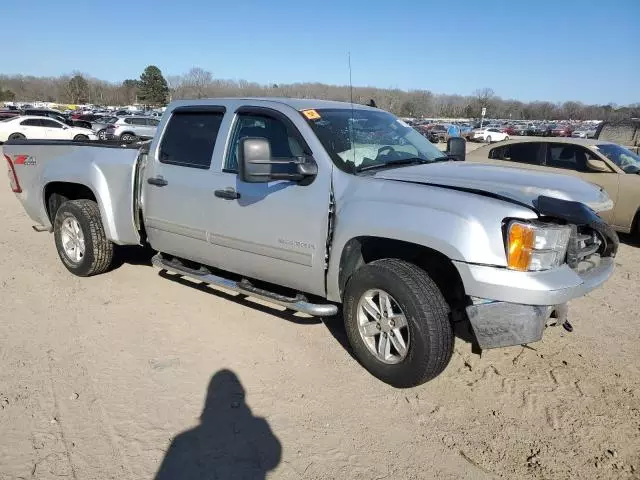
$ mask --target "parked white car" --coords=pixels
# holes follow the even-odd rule
[[[0,141],[4,142],[10,139],[82,140],[97,140],[96,133],[89,129],[69,126],[51,118],[36,116],[17,116],[0,121]]]
[[[476,141],[480,141],[490,143],[498,141],[508,140],[509,136],[496,128],[491,127],[487,128],[477,129],[473,131],[473,136],[470,140]]]
[[[597,128],[594,127],[590,128],[584,128],[573,131],[571,135],[574,138],[579,138],[590,139],[595,138],[596,133],[596,129]]]

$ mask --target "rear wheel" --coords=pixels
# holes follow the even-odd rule
[[[78,276],[84,277],[99,274],[108,270],[112,263],[114,246],[106,237],[98,205],[95,201],[84,199],[64,202],[58,209],[55,215],[54,226],[54,235],[56,247],[61,261],[70,272]]]
[[[350,343],[359,362],[372,374],[381,380],[396,387],[404,388],[419,385],[439,375],[447,366],[453,351],[453,331],[449,319],[449,307],[437,286],[424,270],[411,263],[396,259],[384,259],[367,264],[356,271],[349,280],[345,290],[344,313],[345,326]]]
[[[120,140],[127,143],[130,143],[134,141],[136,137],[133,135],[129,133],[125,133],[120,136]]]
[[[14,133],[10,135],[9,135],[8,139],[11,140],[21,140],[26,139],[26,136],[20,133]]]
[[[507,141],[511,138],[507,135],[508,136],[505,136],[504,140]]]
[[[489,144],[492,142],[491,137],[492,136],[487,136],[486,139],[486,143],[490,143]]]

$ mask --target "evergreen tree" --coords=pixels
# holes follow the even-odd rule
[[[138,97],[140,101],[148,105],[157,106],[162,106],[166,104],[169,96],[169,89],[166,81],[159,68],[153,65],[149,65],[143,72],[138,83]]]

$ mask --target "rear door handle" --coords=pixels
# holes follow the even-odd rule
[[[168,185],[168,182],[163,177],[157,176],[159,177],[153,177],[146,179],[149,184],[162,187]]]
[[[215,190],[214,193],[216,197],[231,200],[237,199],[241,197],[240,193],[236,192],[233,188],[229,187],[224,189],[219,190]]]

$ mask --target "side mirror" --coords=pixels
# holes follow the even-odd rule
[[[448,139],[447,145],[447,149],[446,153],[456,161],[465,161],[466,157],[466,140],[461,137],[452,137]]]
[[[248,137],[241,140],[238,155],[238,166],[240,179],[247,183],[264,183],[275,180],[286,180],[300,182],[311,179],[316,176],[318,171],[316,162],[311,157],[300,157],[280,159],[272,159],[270,144],[266,138]]]
[[[607,164],[604,161],[596,159],[588,159],[587,162],[587,166],[589,170],[599,172],[609,172],[611,171]]]

